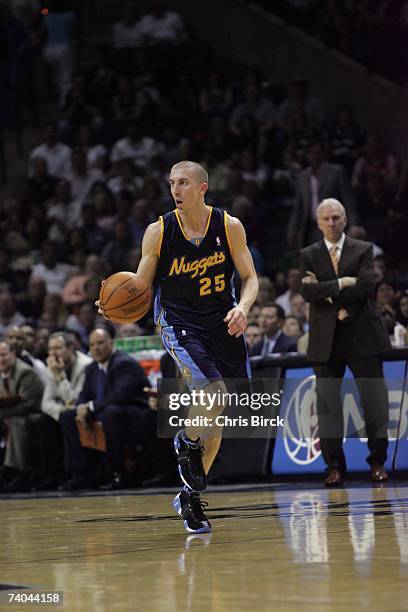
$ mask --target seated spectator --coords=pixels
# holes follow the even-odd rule
[[[25,323],[25,317],[17,310],[14,296],[9,290],[2,290],[0,293],[0,337],[4,336],[8,329],[14,326],[19,326]]]
[[[259,304],[255,303],[251,308],[248,314],[248,325],[254,325],[258,326],[259,317],[261,308]]]
[[[116,124],[119,128],[135,121],[140,121],[150,113],[154,114],[159,101],[159,90],[151,86],[135,87],[132,79],[128,76],[120,76],[117,85],[117,92],[113,99],[113,117]]]
[[[94,275],[89,277],[86,281],[84,285],[85,297],[85,301],[93,303],[98,300],[102,282],[107,275]]]
[[[32,164],[33,172],[31,177],[27,179],[24,192],[22,199],[28,208],[33,208],[42,204],[54,195],[57,183],[57,178],[49,174],[48,169],[48,164],[45,158],[37,156],[32,159]]]
[[[59,129],[61,134],[61,138],[70,142],[74,140],[73,134],[77,128],[83,125],[90,125],[97,132],[102,130],[104,122],[103,114],[104,110],[105,99],[99,99],[88,85],[83,75],[77,74],[73,77],[72,87],[68,92],[62,108],[64,118],[59,125]]]
[[[126,323],[128,324],[123,324],[118,327],[115,337],[117,339],[132,337],[137,337],[143,335],[141,327],[136,323]]]
[[[290,208],[293,206],[297,183],[302,169],[301,162],[298,155],[296,142],[289,140],[283,151],[282,160],[277,163],[272,171],[271,182],[271,188],[274,202],[274,206],[278,206]]]
[[[39,359],[45,363],[48,355],[48,343],[50,332],[46,327],[37,326],[39,327],[35,331],[35,336],[33,348],[33,353],[35,357]]]
[[[374,180],[380,180],[383,185],[388,187],[390,192],[395,192],[397,184],[397,163],[395,157],[390,153],[386,151],[383,144],[378,136],[371,132],[367,137],[364,154],[358,158],[354,166],[352,181],[352,185],[354,189],[362,188]]]
[[[265,356],[277,353],[297,352],[297,348],[295,339],[286,335],[282,330],[285,320],[285,314],[281,306],[272,302],[264,304],[261,308],[259,319],[259,326],[262,336],[261,340],[254,344],[250,352],[250,356]]]
[[[300,284],[300,271],[298,267],[292,267],[287,270],[286,276],[286,280],[287,290],[282,294],[277,297],[275,301],[284,309],[286,316],[291,312],[291,307],[290,300],[293,295],[298,293]]]
[[[68,264],[58,261],[58,245],[54,242],[49,240],[44,242],[41,247],[40,258],[40,263],[34,265],[32,269],[32,277],[41,278],[45,281],[47,293],[62,293],[63,288],[68,278],[74,271],[73,267]]]
[[[269,170],[267,165],[259,161],[259,160],[255,152],[251,149],[248,148],[241,152],[239,167],[240,165],[240,171],[243,181],[254,181],[260,191],[263,189],[269,177]]]
[[[60,329],[64,328],[67,318],[67,311],[63,302],[61,295],[58,293],[48,293],[45,297],[43,305],[43,309],[41,314],[41,318],[44,318],[45,315],[49,315],[50,319],[55,322],[56,326]]]
[[[72,214],[78,221],[82,207],[90,192],[92,186],[95,182],[104,180],[104,176],[101,170],[95,168],[89,169],[85,150],[76,147],[72,153],[71,163],[72,167],[71,171],[66,174],[65,177],[70,183],[71,197],[75,203],[76,209],[76,215]]]
[[[16,357],[34,369],[34,370],[44,384],[47,382],[47,373],[45,364],[28,351],[25,347],[26,342],[25,338],[24,327],[31,327],[29,326],[13,326],[8,329],[5,339],[6,341],[14,352]]]
[[[63,289],[62,296],[64,304],[70,306],[79,304],[86,300],[85,284],[88,279],[95,276],[105,276],[105,267],[100,257],[95,254],[91,254],[86,259],[85,267],[81,271],[80,273],[71,277],[66,283]]]
[[[266,302],[270,302],[274,300],[276,296],[275,288],[270,278],[265,276],[261,276],[258,278],[259,284],[259,288],[258,295],[256,300],[256,304],[258,304],[261,308]]]
[[[88,199],[89,203],[94,206],[96,212],[97,224],[104,230],[111,231],[114,220],[114,201],[112,193],[105,183],[99,182],[93,185],[90,195]]]
[[[89,335],[97,326],[101,327],[105,327],[105,320],[99,315],[97,313],[95,306],[93,302],[86,301],[79,306],[77,313],[69,316],[66,322],[66,329],[69,331],[75,331],[80,335],[82,343],[82,348],[86,353],[89,347],[88,344]]]
[[[30,250],[30,246],[27,240],[21,232],[13,231],[9,230],[5,237],[5,244],[10,254],[10,268],[14,275],[16,283],[16,288],[18,292],[24,292],[26,288],[28,280],[32,272],[32,268],[34,264],[34,257]],[[19,293],[15,294],[20,297]]]
[[[72,341],[65,332],[56,332],[50,336],[48,344],[47,372],[48,378],[44,390],[41,405],[42,414],[37,415],[31,419],[30,428],[36,446],[39,451],[40,475],[35,490],[43,490],[55,488],[60,484],[63,476],[63,443],[61,429],[59,423],[60,414],[65,410],[73,409],[84,384],[85,374],[85,369],[93,361],[90,357],[76,350]]]
[[[121,351],[115,351],[113,341],[107,330],[97,329],[91,333],[89,340],[90,350],[93,361],[86,369],[84,386],[77,400],[75,409],[62,412],[60,418],[63,435],[66,466],[70,478],[63,486],[63,490],[74,490],[89,485],[93,479],[86,455],[80,443],[76,422],[76,417],[84,422],[88,419],[102,420],[107,444],[107,456],[112,469],[112,480],[109,484],[111,488],[118,488],[124,485],[124,453],[126,444],[133,436],[143,444],[146,425],[151,416],[144,387],[151,387],[142,368],[132,357]]]
[[[318,137],[320,133],[310,127],[306,114],[302,111],[295,111],[288,117],[288,123],[284,132],[285,140],[294,144],[296,159],[298,159],[302,166],[307,166],[307,155],[309,147],[312,141]]]
[[[140,32],[144,40],[148,45],[152,46],[165,43],[175,45],[183,43],[186,39],[186,35],[183,23],[181,18],[176,12],[167,10],[165,6],[160,2],[152,2],[150,11],[140,20],[139,24]]]
[[[90,170],[95,169],[99,170],[103,173],[105,172],[108,159],[108,155],[107,148],[101,143],[95,143],[93,133],[89,125],[83,125],[79,128],[78,139],[78,147],[86,152],[87,166]]]
[[[54,196],[45,203],[46,211],[46,217],[48,229],[48,239],[57,242],[63,242],[66,235],[67,229],[72,228],[77,221],[79,204],[72,199],[70,182],[66,179],[59,179],[57,183]]]
[[[126,136],[114,143],[111,153],[111,161],[115,166],[115,170],[119,169],[117,163],[124,159],[131,159],[135,167],[142,171],[147,165],[153,156],[161,152],[162,148],[154,139],[143,134],[138,123],[129,123],[126,129]]]
[[[136,4],[132,0],[124,4],[122,16],[121,20],[115,23],[113,27],[113,46],[115,49],[130,48],[138,47],[142,46],[143,41],[140,29],[140,24],[136,18]]]
[[[362,226],[353,225],[347,229],[347,235],[352,238],[360,240],[367,241],[368,237],[366,229]],[[374,243],[370,240],[372,243],[374,260],[378,257],[383,255],[384,253],[383,249]]]
[[[284,321],[283,331],[287,336],[296,338],[297,339],[301,337],[304,333],[303,323],[297,317],[290,315],[285,317],[285,323]]]
[[[34,356],[35,344],[35,331],[32,326],[27,324],[23,324],[20,328],[23,334],[23,347],[29,354]]]
[[[344,105],[337,109],[334,124],[329,130],[328,137],[329,146],[331,151],[331,160],[335,163],[339,164],[344,167],[350,177],[357,158],[361,155],[365,141],[365,134],[362,128],[356,122],[352,106]]]
[[[106,244],[101,253],[101,258],[105,263],[106,265],[110,267],[111,272],[116,272],[122,270],[123,266],[123,261],[126,259],[127,253],[134,243],[128,226],[124,221],[117,221],[114,226],[112,239]]]
[[[391,313],[395,316],[395,306],[396,294],[395,290],[392,285],[384,281],[378,284],[376,288],[375,294],[375,298],[376,304],[381,314]]]
[[[312,129],[319,129],[324,125],[326,113],[322,100],[310,94],[307,80],[301,76],[294,76],[289,86],[289,96],[280,105],[278,111],[279,122],[284,126],[288,125],[289,119],[294,113],[299,112],[305,113],[308,123]]]
[[[116,163],[117,174],[108,180],[107,185],[109,189],[115,196],[123,191],[130,192],[135,197],[143,187],[143,180],[140,176],[136,176],[135,168],[131,159],[124,158]]]
[[[30,454],[30,440],[27,426],[29,415],[40,411],[43,384],[34,369],[16,357],[15,353],[7,342],[1,341],[0,346],[0,397],[3,399],[10,396],[17,400],[8,406],[2,405],[0,412],[1,429],[8,431],[4,465],[9,476],[3,487],[9,492],[25,491],[31,488],[30,474],[32,466]]]
[[[308,331],[309,327],[308,318],[308,311],[309,307],[307,302],[305,301],[300,293],[293,293],[290,297],[290,305],[289,314],[295,317],[299,320],[303,327],[304,331]]]
[[[71,152],[70,147],[57,140],[57,131],[55,125],[47,125],[44,131],[45,135],[45,141],[30,152],[28,166],[28,175],[30,178],[34,176],[34,159],[41,158],[46,160],[48,172],[51,176],[58,177],[63,177],[70,171],[71,163]]]
[[[247,346],[248,352],[251,352],[252,348],[260,341],[261,337],[261,332],[259,326],[255,324],[248,324],[245,333],[245,338]]]
[[[233,97],[232,89],[226,85],[221,73],[215,69],[210,71],[207,80],[200,92],[199,97],[199,109],[204,116],[219,116],[226,117],[232,103]]]
[[[4,289],[9,290],[12,292],[16,292],[17,288],[17,280],[15,274],[10,266],[10,255],[8,250],[4,247],[0,247],[0,290]]]
[[[99,255],[104,247],[110,239],[111,235],[110,231],[107,230],[99,225],[97,221],[96,210],[92,204],[87,203],[83,206],[81,215],[82,221],[81,227],[76,229],[80,229],[85,239],[85,251]]]
[[[243,116],[251,116],[255,121],[261,134],[269,131],[274,127],[276,118],[276,112],[273,103],[261,94],[259,87],[256,83],[251,83],[246,86],[245,93],[245,100],[233,109],[230,120],[230,128],[233,133],[239,135],[239,124]]]
[[[408,327],[408,291],[404,291],[399,297],[397,301],[396,308],[396,317],[397,321],[403,325],[403,326]]]

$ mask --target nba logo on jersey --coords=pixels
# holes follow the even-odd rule
[[[221,246],[221,242],[219,236],[217,236],[216,239],[216,244],[217,246]]]

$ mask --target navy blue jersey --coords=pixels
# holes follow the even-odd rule
[[[227,228],[227,214],[219,209],[210,207],[210,215],[202,242],[190,241],[184,233],[177,210],[171,211],[160,217],[163,232],[156,281],[157,290],[155,302],[155,321],[162,324],[165,319],[167,325],[192,323],[206,328],[223,319],[228,311],[236,304],[233,289],[234,266],[230,252]]]

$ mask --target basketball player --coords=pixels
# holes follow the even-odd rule
[[[142,255],[137,272],[150,286],[156,281],[155,320],[161,329],[163,344],[178,365],[190,388],[205,389],[205,394],[224,394],[227,390],[223,378],[248,378],[250,374],[249,363],[243,334],[247,324],[247,315],[258,294],[258,282],[252,258],[247,246],[244,228],[239,220],[205,203],[205,195],[208,189],[208,174],[200,164],[183,160],[172,167],[170,177],[170,189],[176,208],[147,227],[142,244]],[[211,531],[210,523],[204,514],[200,494],[206,487],[206,477],[218,451],[221,439],[220,429],[216,435],[207,428],[187,427],[176,435],[174,445],[179,465],[179,473],[184,484],[183,490],[175,497],[174,506],[183,519],[186,530],[190,533],[202,533]],[[191,406],[188,417],[205,416],[214,418],[223,412],[223,404],[214,406],[210,413],[205,405]],[[242,280],[240,300],[236,304],[232,282],[235,267]]]

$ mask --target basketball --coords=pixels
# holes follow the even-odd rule
[[[139,320],[149,311],[151,303],[151,291],[144,279],[132,272],[122,271],[109,276],[105,283],[103,283],[99,294],[100,304],[105,316],[114,323],[124,323],[135,322]]]

